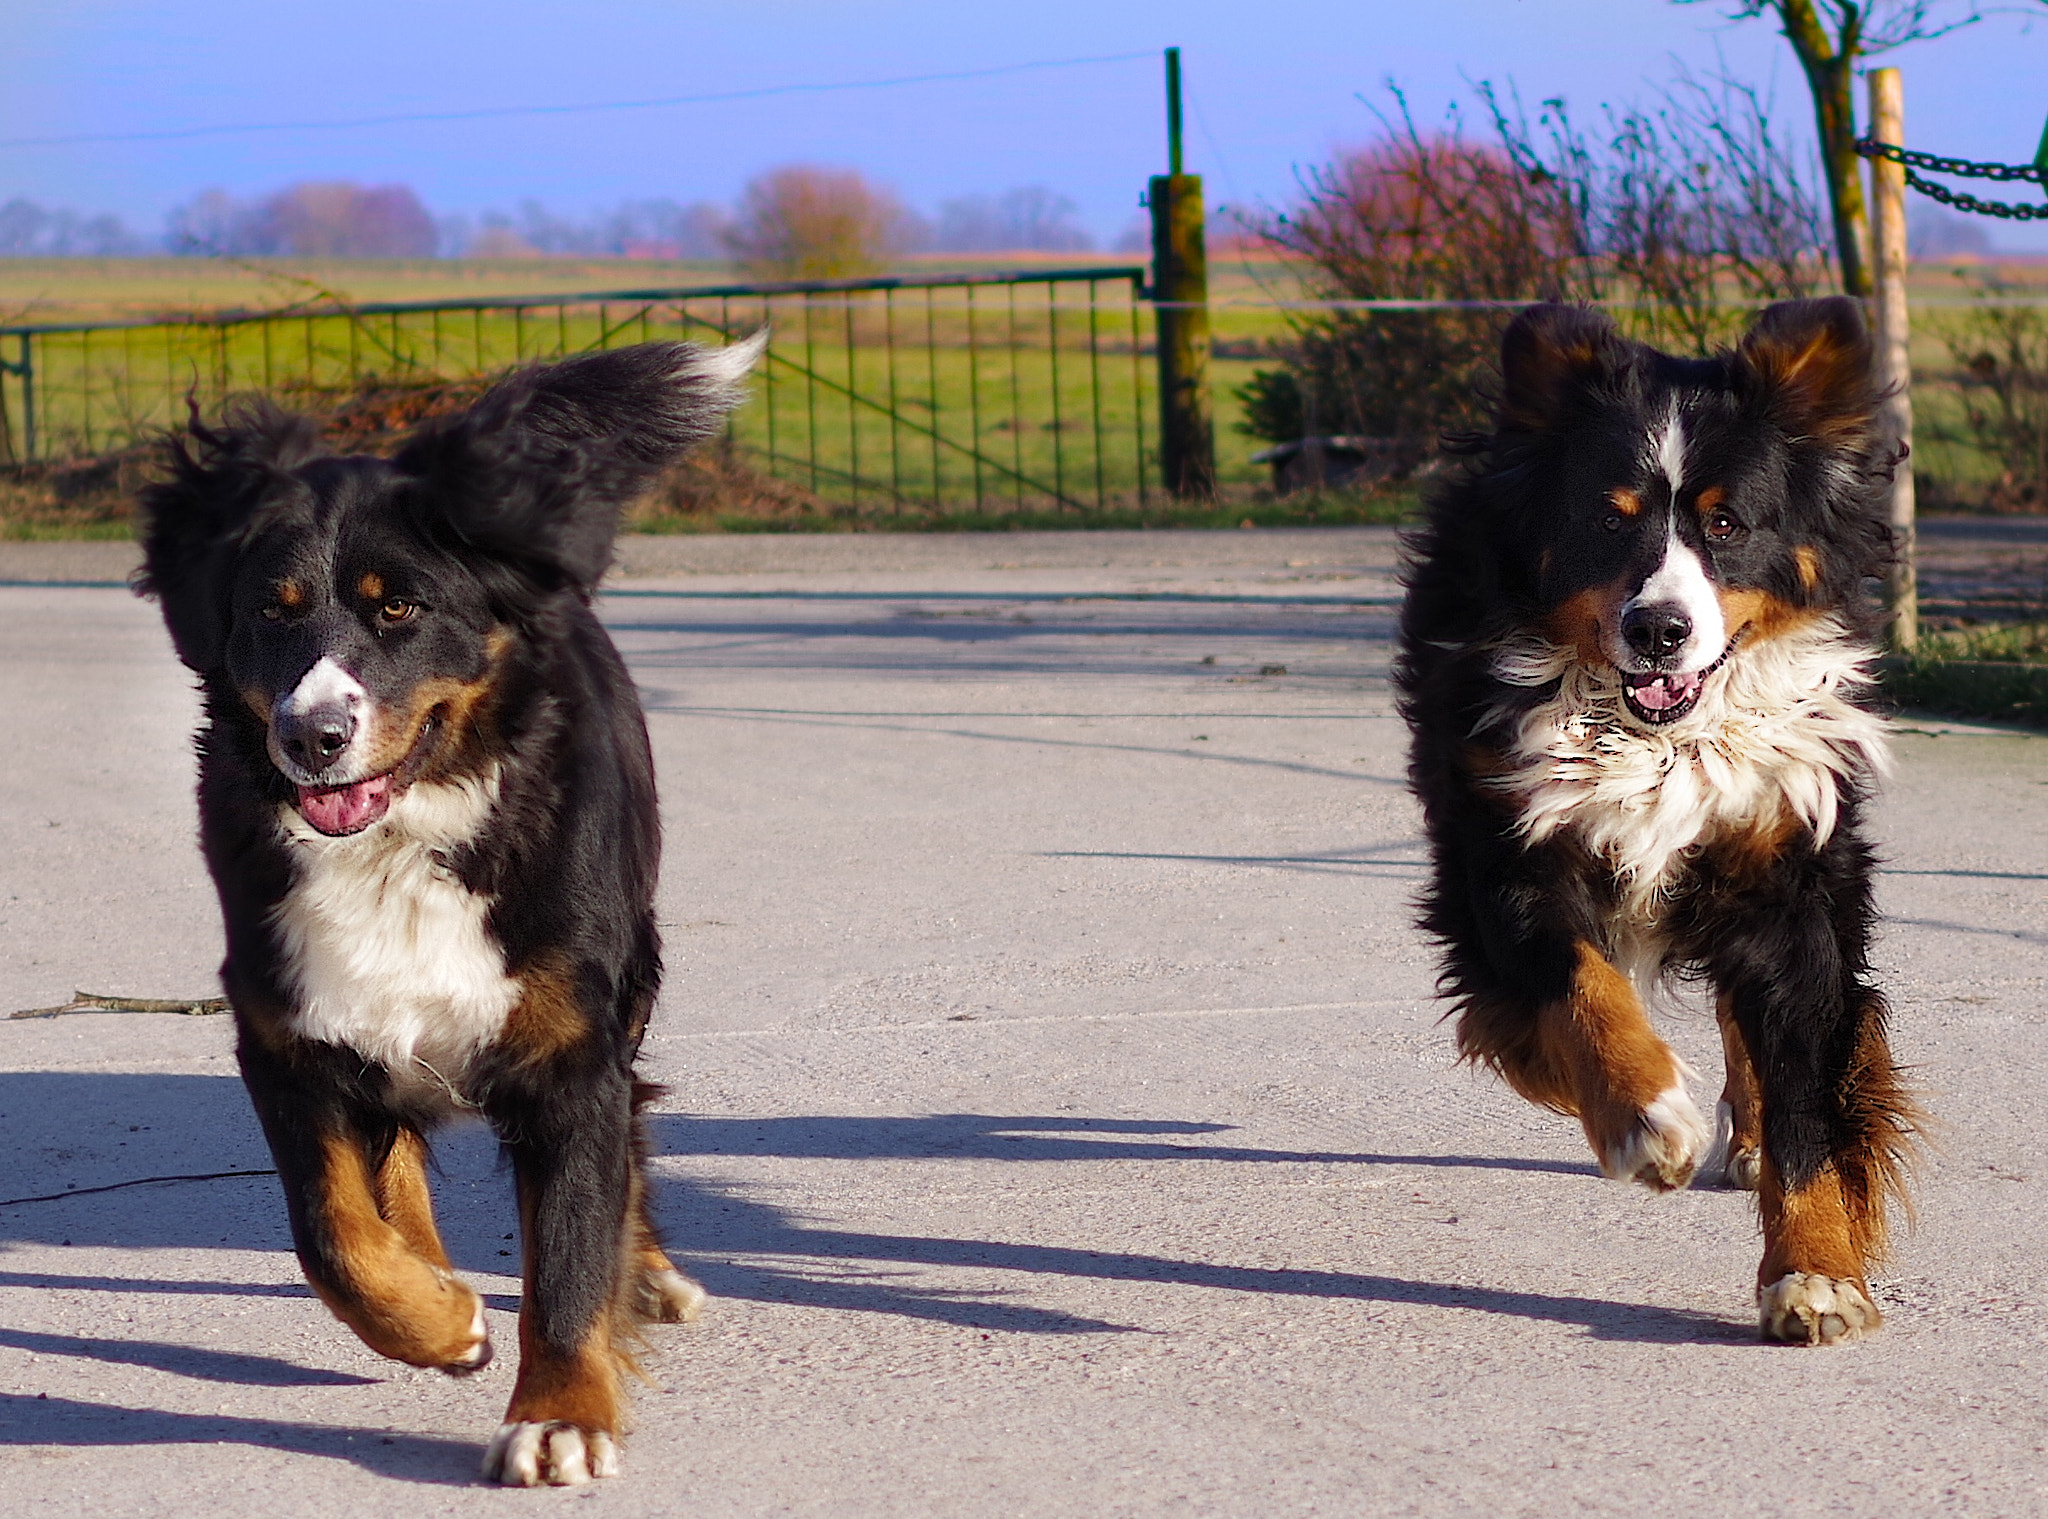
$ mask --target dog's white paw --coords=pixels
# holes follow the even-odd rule
[[[493,1358],[493,1348],[486,1325],[483,1302],[480,1296],[476,1296],[470,1330],[470,1347],[442,1366],[442,1370],[453,1376],[467,1376],[488,1366]]]
[[[1636,1114],[1634,1123],[1621,1141],[1603,1147],[1599,1156],[1604,1173],[1615,1180],[1635,1180],[1659,1192],[1684,1188],[1690,1181],[1709,1142],[1705,1120],[1682,1084],[1674,1084]]]
[[[689,1322],[697,1318],[709,1296],[701,1285],[674,1269],[644,1272],[640,1277],[637,1310],[642,1318],[654,1322]]]
[[[572,1486],[618,1474],[617,1444],[609,1431],[587,1430],[566,1422],[544,1422],[509,1422],[500,1427],[487,1449],[481,1468],[485,1479],[504,1485],[529,1487],[545,1485]]]
[[[1723,1186],[1729,1189],[1754,1192],[1760,1187],[1762,1159],[1760,1148],[1748,1143],[1737,1143],[1735,1139],[1732,1106],[1725,1101],[1717,1105],[1715,1139],[1707,1169],[1718,1172]]]
[[[1759,1291],[1759,1326],[1761,1336],[1767,1340],[1806,1345],[1825,1345],[1856,1339],[1879,1328],[1882,1322],[1881,1314],[1857,1283],[1813,1273],[1792,1272]]]

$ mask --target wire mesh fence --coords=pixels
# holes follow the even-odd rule
[[[767,325],[771,335],[750,402],[731,421],[730,444],[750,466],[837,504],[932,511],[1003,506],[1082,510],[1146,501],[1157,459],[1150,434],[1152,328],[1139,265],[879,279],[819,281],[210,314],[147,322],[0,327],[0,461],[19,463],[100,455],[136,445],[183,421],[190,405],[210,415],[232,394],[260,391],[310,411],[333,410],[368,394],[419,390],[486,377],[518,364],[666,337],[724,343]]]

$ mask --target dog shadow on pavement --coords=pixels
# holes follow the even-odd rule
[[[660,1217],[681,1261],[719,1298],[895,1315],[1028,1334],[1146,1333],[1146,1329],[1027,1300],[1029,1277],[1177,1285],[1504,1315],[1579,1326],[1596,1339],[1675,1344],[1747,1340],[1747,1325],[1680,1308],[1335,1270],[1242,1264],[1074,1244],[933,1237],[846,1229],[767,1202],[716,1175],[719,1157],[945,1162],[1172,1163],[1481,1169],[1592,1176],[1590,1164],[1537,1159],[1257,1149],[1229,1141],[1230,1126],[1211,1122],[991,1116],[711,1118],[652,1113]],[[106,1366],[105,1382],[140,1373],[316,1397],[379,1380],[268,1354],[261,1316],[159,1314],[174,1330],[201,1323],[192,1343],[122,1334],[126,1324],[151,1325],[150,1300],[291,1298],[346,1345],[299,1277],[269,1156],[237,1077],[142,1073],[0,1072],[0,1144],[13,1163],[0,1195],[0,1294],[61,1293],[59,1310],[12,1316],[40,1327],[0,1327],[0,1352]],[[54,1387],[0,1394],[0,1446],[92,1447],[226,1442],[331,1457],[404,1481],[473,1482],[475,1444],[366,1426],[143,1408],[62,1395]],[[457,1269],[478,1277],[493,1310],[517,1310],[504,1278],[516,1272],[516,1208],[490,1134],[473,1125],[437,1137],[436,1200]],[[931,1272],[965,1272],[968,1286],[932,1285]],[[84,1304],[95,1316],[80,1332],[61,1332]]]
[[[1536,1159],[1255,1149],[1216,1141],[1231,1125],[1198,1122],[952,1114],[915,1117],[816,1116],[735,1120],[659,1113],[651,1115],[656,1156],[688,1161],[688,1175],[658,1160],[660,1215],[672,1245],[714,1296],[902,1314],[978,1329],[1044,1333],[1145,1332],[1137,1328],[1023,1303],[1010,1290],[933,1288],[903,1279],[935,1268],[1146,1283],[1440,1308],[1578,1325],[1595,1339],[1652,1343],[1743,1343],[1755,1339],[1748,1322],[1681,1308],[1336,1270],[1239,1265],[1085,1246],[885,1234],[815,1226],[736,1187],[706,1181],[707,1162],[721,1156],[890,1161],[1173,1162],[1490,1169],[1598,1177],[1593,1164]]]
[[[16,1391],[0,1392],[0,1447],[79,1448],[229,1444],[340,1459],[376,1474],[412,1482],[474,1484],[478,1442],[411,1434],[345,1419],[319,1422],[140,1406],[156,1387],[165,1402],[191,1403],[195,1384],[259,1390],[244,1406],[272,1390],[303,1410],[308,1396],[372,1386],[380,1379],[268,1354],[260,1315],[206,1312],[205,1299],[300,1298],[309,1322],[328,1318],[299,1276],[269,1156],[238,1077],[94,1072],[0,1072],[0,1150],[11,1162],[0,1188],[0,1290],[9,1305],[0,1334],[0,1354],[17,1363]],[[495,1181],[487,1139],[477,1167],[479,1188]],[[327,1322],[339,1350],[350,1348],[346,1330]],[[501,1293],[493,1305],[517,1306]]]

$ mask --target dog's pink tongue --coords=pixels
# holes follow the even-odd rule
[[[387,775],[336,788],[298,787],[298,809],[307,822],[322,833],[339,836],[358,832],[383,817],[391,803],[391,775]]]
[[[1629,678],[1630,693],[1638,705],[1648,711],[1661,711],[1679,706],[1696,695],[1703,678],[1701,673],[1682,674],[1655,674]]]

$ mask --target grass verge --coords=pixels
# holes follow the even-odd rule
[[[2048,621],[1972,628],[1925,636],[1914,653],[1888,658],[1881,665],[1883,690],[1904,708],[2048,728]]]

